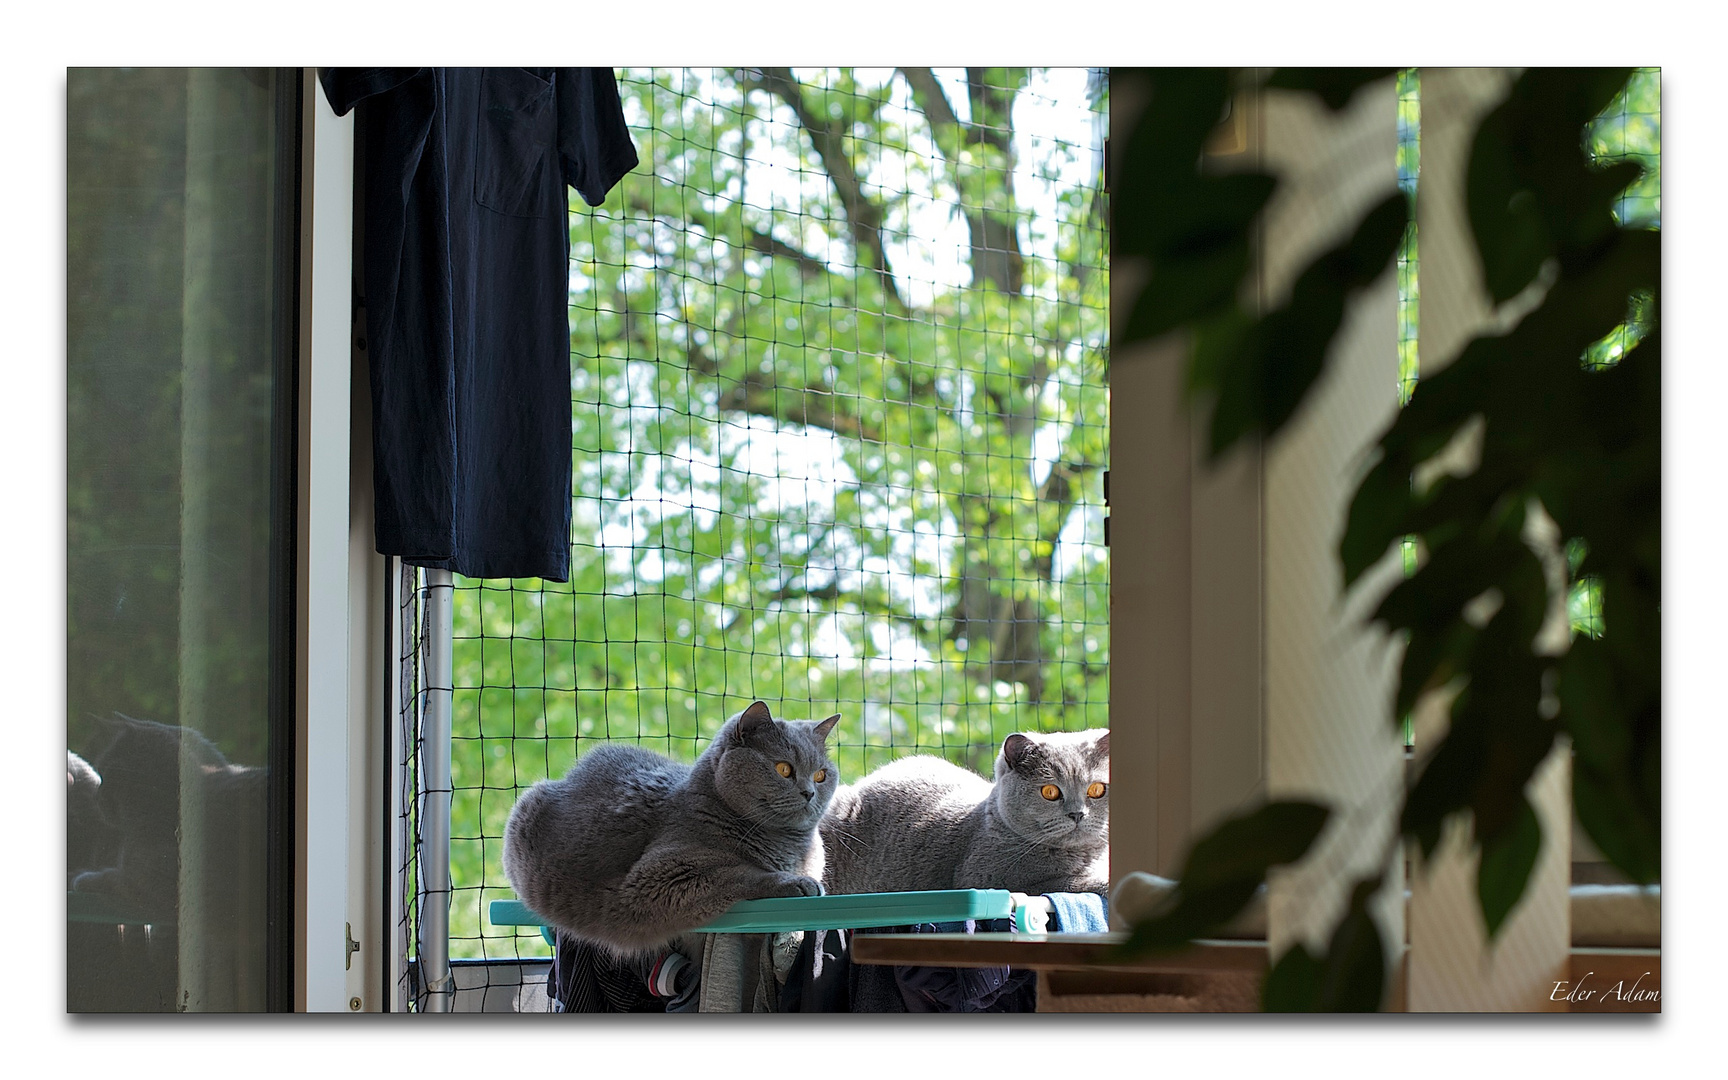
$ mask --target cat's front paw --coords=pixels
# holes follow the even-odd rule
[[[775,882],[774,890],[770,895],[777,897],[816,896],[822,895],[822,887],[818,881],[804,875],[784,874]]]

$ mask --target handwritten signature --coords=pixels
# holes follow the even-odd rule
[[[1641,983],[1652,974],[1646,971],[1635,980],[1631,987],[1627,987],[1623,978],[1606,989],[1586,988],[1585,981],[1594,974],[1593,970],[1577,980],[1575,984],[1564,981],[1556,981],[1550,995],[1550,1001],[1566,1001],[1571,1003],[1612,1000],[1622,1002],[1660,1002],[1660,990],[1642,988]]]

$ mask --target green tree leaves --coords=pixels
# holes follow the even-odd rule
[[[480,901],[505,895],[497,839],[514,793],[604,739],[629,740],[680,759],[692,759],[728,714],[759,697],[784,717],[844,716],[832,744],[843,780],[909,751],[936,753],[985,772],[1009,732],[1108,725],[1108,556],[1102,544],[1102,470],[1108,455],[1108,400],[1104,374],[1109,278],[1093,113],[1107,87],[1079,72],[1030,69],[759,69],[623,70],[620,94],[643,161],[606,204],[570,219],[574,514],[571,584],[462,581],[457,598],[455,931],[459,956],[485,947]]]

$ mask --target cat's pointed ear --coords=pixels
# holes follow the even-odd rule
[[[1104,730],[1095,743],[1096,753],[1101,756],[1107,757],[1109,752],[1109,730]]]
[[[1018,769],[1032,752],[1035,746],[1034,741],[1022,733],[1017,732],[1008,735],[1003,744],[1002,751],[1003,756],[1010,768]]]
[[[737,730],[738,735],[741,739],[746,737],[752,732],[772,724],[772,718],[768,705],[759,700],[754,702],[739,715]]]
[[[814,729],[819,738],[825,741],[828,736],[833,730],[841,719],[841,714],[836,714],[818,723]]]

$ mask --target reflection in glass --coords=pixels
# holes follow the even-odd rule
[[[68,1011],[252,1011],[268,1007],[268,773],[272,735],[272,626],[279,619],[281,512],[281,354],[283,257],[279,216],[293,211],[278,189],[283,161],[277,73],[261,69],[76,69],[68,71]]]

